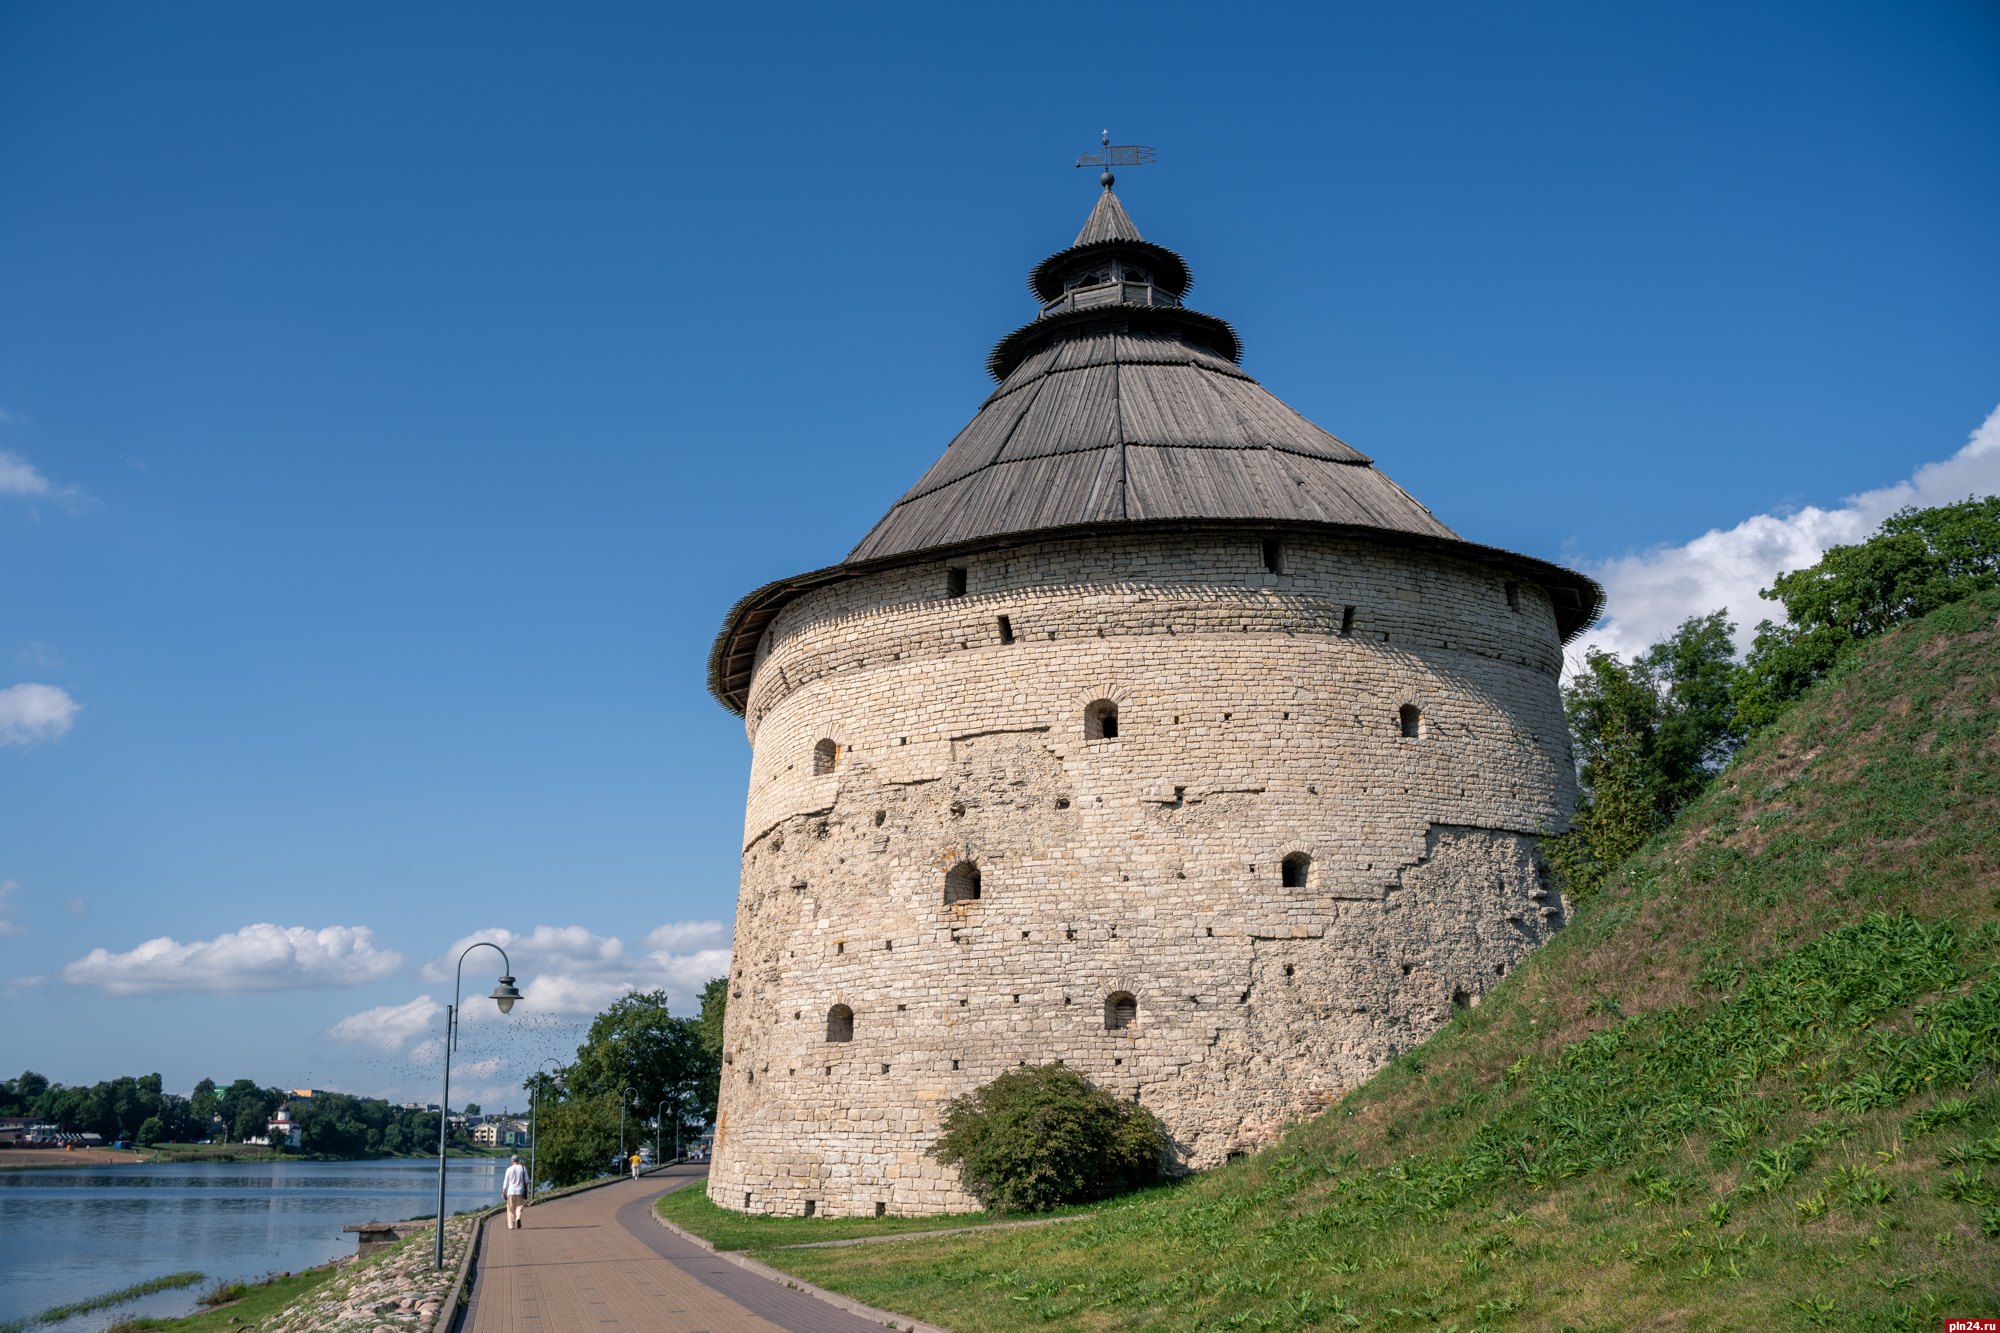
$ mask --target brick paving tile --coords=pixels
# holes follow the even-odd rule
[[[654,1201],[669,1190],[704,1180],[705,1172],[626,1181],[530,1207],[519,1230],[507,1229],[503,1215],[488,1223],[462,1333],[881,1333],[881,1326],[722,1261],[659,1226],[648,1214]]]

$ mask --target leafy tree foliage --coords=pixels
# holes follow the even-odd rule
[[[947,1165],[958,1165],[967,1188],[994,1212],[1040,1211],[1070,1202],[1104,1196],[1157,1181],[1167,1144],[1157,1120],[1141,1106],[1120,1100],[1059,1063],[1013,1070],[946,1105],[932,1155]]]
[[[616,1092],[589,1097],[572,1096],[552,1105],[545,1102],[538,1111],[539,1142],[535,1156],[537,1169],[544,1182],[560,1187],[585,1182],[617,1169],[616,1159],[620,1150],[618,1101]]]
[[[146,1119],[139,1127],[134,1141],[141,1146],[150,1146],[159,1142],[166,1138],[166,1130],[163,1122],[157,1115]]]
[[[1543,841],[1544,856],[1569,893],[1586,894],[1692,801],[1754,731],[1769,724],[1861,642],[2000,583],[2000,496],[1953,505],[1899,511],[1868,542],[1832,548],[1812,567],[1782,574],[1760,595],[1785,605],[1787,623],[1762,622],[1743,666],[1731,665],[1733,629],[1724,610],[1686,621],[1674,635],[1627,664],[1612,654],[1588,653],[1584,670],[1565,687],[1565,705],[1583,793],[1569,834]]]
[[[1673,635],[1626,664],[1614,654],[1589,651],[1584,670],[1564,688],[1565,710],[1578,763],[1581,798],[1569,835],[1544,842],[1544,854],[1571,894],[1583,894],[1679,813],[1727,763],[1746,738],[1732,697],[1734,627],[1722,611],[1687,620]]]
[[[1983,589],[2000,586],[2000,496],[1926,509],[1906,508],[1885,521],[1879,533],[1862,544],[1830,548],[1815,566],[1781,575],[1760,595],[1784,603],[1788,623],[1762,622],[1734,690],[1742,717],[1753,730],[1769,724],[1856,644]]]
[[[608,1096],[615,1100],[626,1089],[629,1124],[651,1123],[658,1112],[669,1137],[676,1124],[686,1128],[704,1126],[712,1119],[720,1078],[719,1044],[713,1053],[703,1040],[701,1019],[677,1019],[669,1014],[666,992],[660,990],[624,995],[594,1020],[567,1073],[570,1097],[589,1099]]]
[[[91,1086],[64,1087],[30,1073],[13,1082],[17,1097],[24,1087],[39,1085],[41,1090],[29,1105],[13,1114],[29,1114],[68,1133],[96,1133],[108,1141],[135,1140],[146,1120],[158,1118],[164,1139],[189,1139],[198,1136],[187,1098],[164,1093],[160,1074],[103,1081]]]

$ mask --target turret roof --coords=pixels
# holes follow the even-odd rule
[[[1046,304],[1037,318],[1000,341],[988,361],[999,386],[936,462],[837,566],[766,586],[734,607],[710,657],[710,691],[732,711],[744,711],[761,631],[784,604],[810,588],[921,559],[1102,531],[1239,528],[1341,531],[1506,567],[1550,591],[1565,641],[1596,621],[1604,595],[1594,580],[1561,566],[1467,542],[1376,467],[1370,458],[1304,418],[1237,367],[1241,343],[1228,323],[1179,304],[1190,278],[1178,254],[1145,241],[1107,185],[1073,246],[1036,266],[1030,284]]]

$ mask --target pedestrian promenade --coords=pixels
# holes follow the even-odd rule
[[[692,1165],[558,1199],[526,1209],[523,1228],[508,1230],[503,1214],[488,1223],[463,1328],[466,1333],[881,1333],[882,1326],[725,1262],[660,1226],[649,1214],[654,1201],[674,1187],[700,1187],[706,1168]]]

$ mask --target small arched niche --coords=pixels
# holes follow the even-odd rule
[[[829,738],[820,740],[815,746],[813,752],[813,771],[815,776],[824,776],[834,773],[837,767],[839,755],[839,748],[836,742]]]
[[[1105,1027],[1107,1031],[1129,1031],[1136,1028],[1138,1020],[1138,1006],[1136,998],[1131,993],[1120,991],[1108,996],[1105,1003]]]
[[[1399,711],[1400,736],[1407,739],[1419,739],[1422,734],[1422,712],[1415,704],[1405,704]]]
[[[1118,704],[1111,699],[1098,699],[1087,705],[1085,711],[1085,733],[1088,740],[1116,739],[1119,734]]]
[[[1285,856],[1281,863],[1281,885],[1286,888],[1303,888],[1307,887],[1311,857],[1303,852],[1294,852]]]
[[[836,1004],[829,1009],[826,1022],[826,1041],[831,1042],[849,1042],[853,1040],[854,1030],[854,1016],[851,1008],[843,1004]]]
[[[978,867],[970,861],[962,861],[946,872],[944,888],[944,903],[948,906],[978,900],[981,896],[981,876]]]

